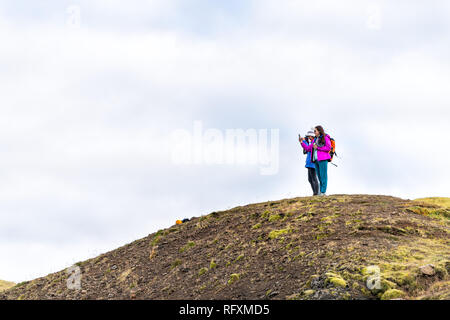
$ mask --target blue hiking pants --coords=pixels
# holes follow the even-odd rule
[[[319,179],[320,187],[320,192],[322,193],[326,193],[327,185],[327,170],[328,162],[327,160],[324,160],[320,161],[315,161],[316,172]]]

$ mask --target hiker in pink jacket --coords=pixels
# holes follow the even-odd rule
[[[314,130],[315,138],[312,144],[308,145],[304,142],[304,138],[300,138],[301,146],[308,152],[312,152],[312,161],[315,165],[317,174],[319,179],[320,187],[320,196],[326,196],[327,182],[327,170],[329,159],[331,159],[331,155],[329,153],[331,149],[331,143],[330,136],[324,132],[323,126],[316,126]]]

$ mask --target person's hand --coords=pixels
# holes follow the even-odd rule
[[[299,141],[301,142],[305,139],[303,137],[299,137]]]
[[[314,149],[317,149],[317,144],[315,144],[313,145]]]

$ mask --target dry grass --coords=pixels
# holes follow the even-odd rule
[[[430,197],[426,198],[420,198],[413,200],[427,203],[444,207],[449,208],[450,208],[450,198],[446,197]]]
[[[8,289],[16,285],[14,284],[16,283],[6,281],[0,280],[0,292]]]

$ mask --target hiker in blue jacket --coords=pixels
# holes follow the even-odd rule
[[[305,166],[308,170],[308,180],[312,188],[313,192],[313,196],[315,196],[319,194],[319,185],[316,172],[315,165],[311,160],[311,156],[312,152],[307,152],[306,160],[306,164]],[[310,130],[307,133],[304,140],[307,145],[313,144],[314,138],[314,132]]]

